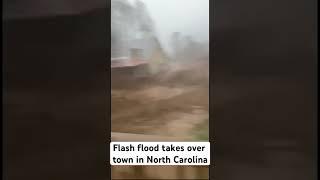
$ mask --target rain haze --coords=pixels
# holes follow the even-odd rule
[[[208,141],[209,137],[209,18],[209,0],[112,0],[111,7],[111,122],[112,138],[121,141]],[[208,166],[194,167],[186,166],[181,169],[173,166],[165,166],[160,168],[156,166],[147,166],[147,168],[137,169],[128,167],[126,172],[117,166],[112,169],[113,178],[118,179],[132,178],[137,179],[183,179],[188,176],[193,179],[208,179]]]
[[[145,3],[148,11],[155,24],[155,28],[159,39],[166,50],[169,51],[169,42],[170,37],[173,32],[179,32],[185,36],[191,36],[197,41],[208,42],[209,38],[209,0],[140,0]],[[136,0],[130,0],[132,3]]]

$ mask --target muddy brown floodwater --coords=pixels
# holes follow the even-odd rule
[[[194,138],[193,129],[199,124],[207,122],[209,118],[208,107],[209,100],[208,63],[207,59],[181,64],[173,64],[169,70],[163,73],[145,78],[133,78],[128,75],[128,79],[121,78],[121,80],[116,76],[112,76],[112,90],[111,94],[112,98],[112,126],[112,132],[119,132],[156,135],[172,136],[177,137],[182,140],[186,140]]]

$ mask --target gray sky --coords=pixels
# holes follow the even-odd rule
[[[180,32],[184,35],[189,35],[193,36],[195,40],[204,41],[208,41],[209,37],[209,0],[140,0],[145,3],[151,16],[154,20],[158,36],[161,42],[168,51],[169,38],[172,32]]]

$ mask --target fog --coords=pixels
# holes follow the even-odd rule
[[[158,37],[162,45],[165,50],[170,52],[170,37],[173,32],[180,32],[184,36],[192,36],[194,40],[208,42],[209,38],[209,0],[140,0],[144,2],[150,15],[154,22],[155,26],[155,30]],[[132,3],[136,0],[130,0]]]

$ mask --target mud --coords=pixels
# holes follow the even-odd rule
[[[196,125],[208,120],[209,116],[208,109],[209,97],[208,60],[200,60],[189,63],[176,63],[171,65],[169,70],[146,78],[133,78],[130,76],[125,80],[122,75],[120,80],[116,75],[112,75],[112,93],[111,91],[112,105],[112,132],[119,132],[179,137],[182,140],[193,139],[193,130]]]

